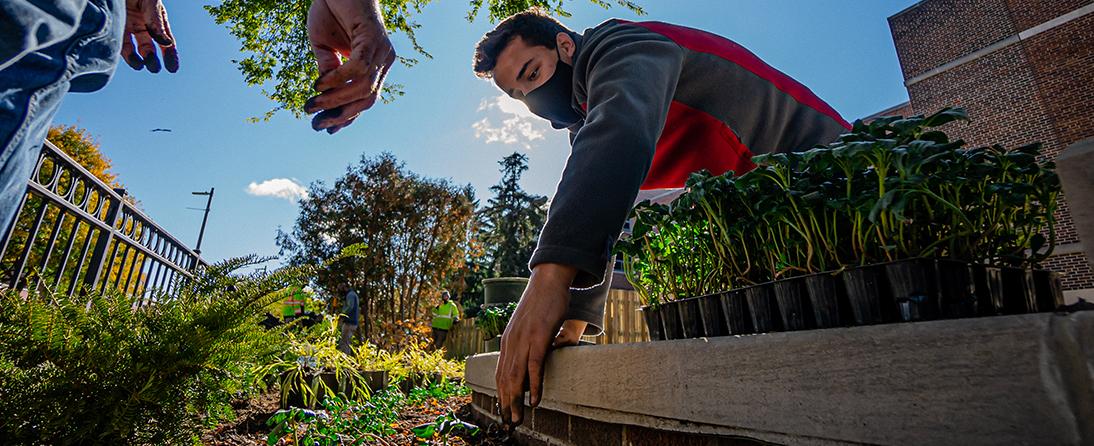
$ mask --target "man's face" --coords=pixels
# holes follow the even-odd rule
[[[529,46],[521,37],[517,36],[506,46],[498,56],[496,65],[493,71],[493,78],[496,85],[510,96],[521,101],[530,92],[544,84],[554,73],[559,59],[558,52],[545,46]]]

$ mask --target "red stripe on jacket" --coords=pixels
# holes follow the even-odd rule
[[[851,125],[846,121],[830,106],[814,94],[805,86],[767,64],[745,48],[732,41],[717,35],[695,29],[672,25],[661,22],[634,22],[619,20],[617,21],[643,27],[668,38],[687,49],[717,56],[742,67],[770,83],[802,104],[814,109],[834,120],[846,129],[851,129]]]
[[[704,112],[673,100],[670,106],[663,132],[658,140],[651,167],[641,188],[641,190],[683,187],[691,173],[706,169],[717,175],[730,171],[741,174],[756,167],[751,161],[752,153],[723,122]]]

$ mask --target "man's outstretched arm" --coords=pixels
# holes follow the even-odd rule
[[[523,416],[523,394],[526,383],[530,391],[530,403],[535,407],[541,399],[543,363],[548,347],[562,323],[571,299],[570,287],[589,288],[602,282],[611,250],[648,170],[673,97],[683,60],[683,50],[671,41],[653,39],[621,45],[601,44],[602,51],[590,55],[588,114],[576,137],[536,250],[531,260],[532,274],[529,284],[503,336],[496,378],[502,420],[511,425],[520,424]]]
[[[308,114],[319,112],[312,120],[312,126],[315,131],[324,130],[332,134],[352,123],[360,113],[370,108],[376,101],[381,91],[387,72],[397,57],[385,29],[378,0],[314,0],[309,11],[307,26],[311,47],[317,59],[320,77],[315,84],[318,95],[309,99],[305,105],[305,110]]]

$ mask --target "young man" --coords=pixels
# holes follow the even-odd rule
[[[530,403],[537,406],[541,393],[543,360],[549,345],[574,345],[585,330],[599,331],[611,272],[611,248],[640,189],[681,188],[690,173],[706,168],[716,174],[732,171],[742,173],[754,167],[750,157],[761,153],[804,150],[831,141],[850,127],[831,107],[803,86],[728,39],[698,30],[656,22],[607,21],[578,35],[543,13],[532,11],[511,16],[482,38],[475,51],[474,71],[514,98],[525,102],[533,113],[570,132],[572,149],[530,265],[533,275],[503,338],[497,371],[498,395],[503,420],[513,425],[521,422],[525,381],[531,390]]]
[[[459,321],[459,311],[457,306],[451,298],[449,291],[442,291],[441,295],[440,304],[434,307],[433,312],[433,318],[431,323],[433,339],[433,349],[439,349],[443,346],[448,334],[455,322]]]

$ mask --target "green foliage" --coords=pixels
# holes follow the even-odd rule
[[[181,282],[175,299],[156,296],[157,304],[139,307],[137,299],[116,293],[69,296],[51,292],[32,293],[25,299],[12,290],[0,294],[0,389],[0,438],[14,444],[193,444],[202,427],[232,413],[228,403],[233,396],[252,391],[265,380],[254,372],[258,366],[272,360],[285,345],[279,330],[266,330],[257,325],[267,307],[285,298],[285,289],[309,274],[306,267],[242,274],[238,270],[264,261],[254,256],[225,261],[201,272],[195,279]]]
[[[433,439],[442,441],[446,441],[449,435],[458,434],[463,434],[473,438],[479,435],[481,431],[479,427],[473,424],[462,421],[452,413],[446,413],[439,416],[432,422],[423,424],[412,428],[412,431],[417,438],[422,439]]]
[[[948,108],[930,116],[882,117],[867,124],[858,120],[851,131],[833,143],[799,153],[775,153],[755,157],[756,168],[742,176],[695,173],[687,182],[688,191],[670,205],[639,203],[631,213],[635,220],[631,236],[616,246],[623,255],[627,276],[648,303],[706,294],[796,275],[835,270],[857,265],[919,257],[939,257],[1009,266],[1034,266],[1049,256],[1055,243],[1054,218],[1060,186],[1052,162],[1038,162],[1041,147],[1035,144],[1008,150],[1000,146],[967,148],[962,140],[951,141],[937,126],[967,118],[963,109]]]
[[[364,404],[335,397],[327,397],[322,403],[322,410],[311,410],[292,407],[276,412],[266,423],[273,427],[267,438],[268,445],[274,445],[283,439],[291,440],[291,444],[321,445],[370,444],[375,440],[396,433],[391,426],[398,418],[398,411],[403,403],[403,396],[396,391],[383,391],[374,395]]]
[[[312,94],[311,86],[317,78],[318,70],[307,38],[306,19],[312,0],[224,0],[218,5],[206,5],[206,9],[218,24],[226,25],[230,33],[240,41],[244,59],[234,61],[249,86],[263,86],[262,94],[278,105],[254,121],[269,120],[278,110],[285,110],[298,118],[304,116],[303,105]],[[406,36],[416,54],[428,58],[432,58],[424,47],[417,42],[416,32],[421,26],[414,20],[432,0],[380,0],[386,27],[392,33]],[[467,20],[472,21],[484,6],[492,22],[532,7],[542,7],[558,16],[569,17],[564,5],[570,0],[472,0]],[[639,14],[645,12],[632,0],[589,0],[594,4],[608,9],[613,3]],[[402,87],[396,83],[384,88],[383,100],[388,101],[403,94]],[[418,61],[413,58],[399,57],[405,66],[412,66]]]
[[[327,264],[318,270],[313,282],[331,296],[339,284],[348,284],[358,292],[361,315],[359,327],[364,337],[386,348],[414,343],[427,333],[432,297],[461,278],[468,247],[467,228],[474,214],[471,187],[455,185],[446,180],[423,177],[408,171],[392,154],[386,153],[374,158],[362,157],[359,163],[348,166],[346,172],[330,186],[318,182],[311,185],[308,199],[300,203],[300,213],[291,234],[279,231],[277,243],[292,265],[316,264],[341,252],[348,246],[361,243],[367,246],[354,255]]]
[[[483,309],[475,319],[475,326],[482,332],[485,339],[492,339],[501,335],[504,331],[517,305],[516,303],[511,302],[503,306],[492,306]]]
[[[426,351],[417,345],[410,345],[394,353],[381,349],[370,343],[365,343],[355,348],[355,357],[360,370],[371,371],[387,371],[391,382],[396,383],[409,379],[415,382],[428,382],[435,376],[439,376],[445,380],[461,380],[464,373],[464,362],[446,359],[443,350]]]
[[[273,427],[268,437],[268,444],[273,445],[282,440],[288,440],[293,444],[323,445],[370,444],[396,433],[392,427],[398,419],[400,410],[423,403],[432,399],[441,400],[469,394],[471,390],[446,379],[439,383],[413,389],[409,395],[404,395],[394,386],[373,394],[366,400],[348,400],[337,397],[324,398],[321,410],[293,408],[278,411],[266,423]],[[474,426],[456,421],[443,422],[444,434],[451,433],[458,429],[474,428]],[[455,416],[447,415],[448,419],[455,420]],[[432,432],[442,433],[434,428]]]

